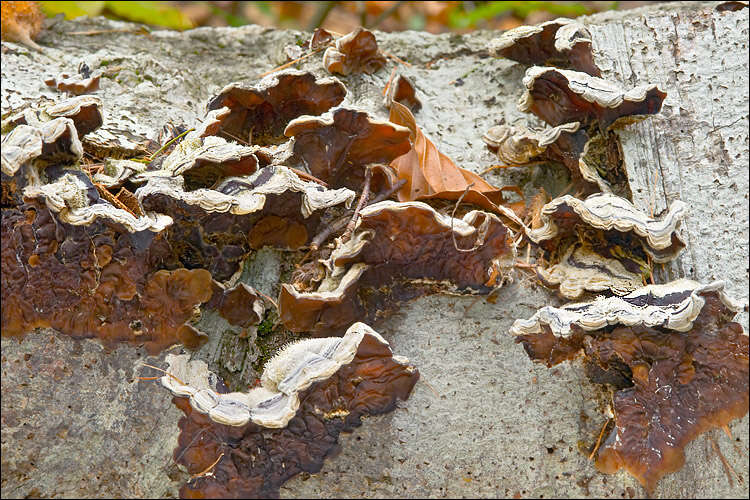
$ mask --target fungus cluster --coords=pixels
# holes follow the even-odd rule
[[[504,125],[491,128],[482,139],[506,166],[519,166],[535,162],[563,163],[570,171],[578,196],[563,195],[542,206],[525,232],[529,242],[540,249],[535,268],[540,281],[571,300],[592,293],[602,294],[590,300],[541,309],[528,320],[518,319],[510,330],[532,360],[551,366],[583,356],[589,378],[609,388],[614,424],[600,448],[595,448],[597,469],[610,474],[624,468],[652,492],[660,478],[683,467],[685,445],[712,427],[723,427],[748,413],[748,337],[739,324],[731,321],[740,307],[723,292],[724,283],[720,281],[705,285],[686,279],[645,286],[647,278],[653,282],[652,264],[674,261],[685,246],[677,231],[688,206],[678,199],[660,219],[641,212],[626,198],[630,192],[622,178],[620,148],[613,130],[659,111],[666,94],[653,84],[626,90],[601,78],[594,61],[587,29],[569,20],[560,19],[534,27],[521,27],[507,32],[490,44],[491,54],[531,65],[522,81],[526,90],[519,103],[520,110],[532,113],[554,128],[538,131]]]

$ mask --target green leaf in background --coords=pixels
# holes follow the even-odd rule
[[[41,1],[41,6],[46,15],[51,17],[60,13],[64,14],[68,20],[82,15],[93,16],[110,13],[118,18],[130,21],[166,27],[171,29],[184,30],[194,27],[192,21],[179,10],[168,5],[164,2],[158,1],[96,1],[92,2],[82,1]]]
[[[525,1],[493,1],[479,4],[474,9],[467,11],[463,10],[463,5],[450,12],[449,22],[452,27],[462,29],[476,26],[477,23],[510,12],[522,19],[526,18],[533,11],[545,11],[557,16],[575,17],[589,13],[589,9],[580,3],[576,2]]]

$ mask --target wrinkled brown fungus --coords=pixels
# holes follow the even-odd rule
[[[420,110],[422,105],[416,94],[416,90],[411,80],[402,74],[398,74],[389,85],[384,98],[384,103],[385,107],[390,109],[394,101],[398,102],[409,108],[412,113],[416,113]]]
[[[334,38],[332,34],[328,31],[322,28],[316,28],[311,37],[309,44],[309,49],[314,50],[318,49],[330,43]]]
[[[490,54],[495,57],[504,57],[527,65],[552,66],[580,71],[599,77],[600,71],[593,61],[591,35],[585,26],[573,20],[564,18],[559,18],[536,26],[522,26],[506,31],[498,38],[491,41],[489,45]]]
[[[226,107],[230,109],[230,114],[222,116],[212,116],[213,121],[218,119],[221,123],[216,134],[228,139],[255,145],[266,145],[279,144],[285,141],[284,130],[290,121],[302,115],[320,115],[343,101],[346,91],[342,83],[334,78],[316,78],[312,73],[288,70],[270,75],[255,85],[236,83],[229,84],[217,95],[210,100],[207,106],[209,112]]]
[[[68,118],[73,120],[79,139],[99,128],[103,122],[103,117],[101,109],[101,100],[95,96],[84,95],[67,99],[56,103],[52,102],[43,102],[15,113],[3,120],[3,130],[23,124],[38,127],[43,123],[59,118]]]
[[[56,77],[45,80],[45,84],[60,91],[75,95],[80,95],[98,91],[101,75],[100,73],[88,76],[77,74],[72,75],[67,73],[61,73]]]
[[[161,381],[177,395],[191,398],[175,397],[174,402],[186,415],[179,421],[180,433],[174,455],[176,461],[186,466],[189,473],[195,475],[179,492],[184,498],[223,498],[278,497],[280,485],[300,472],[318,473],[326,457],[337,449],[340,432],[350,432],[361,424],[364,417],[389,412],[395,408],[398,400],[407,400],[420,374],[405,358],[394,356],[386,341],[377,333],[362,323],[357,323],[341,338],[304,340],[288,346],[266,364],[260,386],[247,393],[217,394],[208,384],[205,369],[194,362],[187,366],[178,356],[170,364],[170,373],[176,368],[174,375],[190,385],[182,385],[169,376]],[[203,384],[192,388],[190,371],[202,368],[204,373],[197,377]]]
[[[517,105],[521,111],[531,112],[552,126],[556,126],[577,121],[587,125],[592,122],[597,122],[602,129],[636,120],[641,116],[658,113],[666,95],[656,84],[644,85],[626,91],[611,82],[582,72],[535,66],[528,69],[523,80],[526,91]]]
[[[373,73],[385,66],[386,58],[379,52],[376,39],[373,33],[360,27],[355,30],[337,39],[334,47],[326,48],[323,59],[323,64],[330,73],[337,73],[345,76],[354,73]]]
[[[304,116],[293,120],[287,127],[284,133],[289,137],[294,137],[292,164],[296,163],[316,177],[326,182],[332,187],[346,187],[357,189],[361,186],[366,166],[372,164],[389,164],[392,160],[409,151],[410,147],[408,129],[385,121],[374,120],[365,112],[344,108],[337,108],[328,115],[317,117]]]
[[[617,384],[611,400],[616,424],[598,450],[596,465],[602,472],[613,473],[623,467],[651,492],[662,477],[681,468],[685,461],[684,450],[687,444],[711,428],[724,426],[748,413],[748,337],[739,324],[730,320],[740,308],[722,292],[723,281],[704,286],[689,280],[679,280],[670,284],[645,287],[621,298],[613,298],[556,308],[548,307],[538,311],[531,320],[518,320],[511,329],[531,359],[551,366],[584,354],[586,360],[605,372],[614,371],[625,375],[626,384]]]
[[[381,315],[401,301],[405,301],[440,289],[439,284],[448,289],[481,289],[501,285],[515,257],[513,234],[495,215],[474,210],[461,219],[453,219],[438,213],[428,205],[420,202],[401,203],[385,201],[363,208],[353,236],[346,242],[338,241],[327,264],[329,273],[315,292],[299,292],[293,285],[282,285],[279,305],[280,317],[286,328],[296,332],[310,332],[316,335],[339,334],[357,318]]]

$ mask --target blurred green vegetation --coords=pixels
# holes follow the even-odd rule
[[[461,32],[473,29],[506,29],[525,23],[535,24],[556,17],[575,17],[605,10],[620,8],[621,2],[597,1],[439,1],[421,2],[399,1],[324,1],[318,2],[258,1],[42,1],[41,6],[47,17],[62,14],[69,19],[81,16],[102,16],[179,30],[202,26],[239,26],[250,24],[306,30],[321,26],[333,31],[346,32],[359,25],[390,31],[413,29],[434,32],[457,31]],[[622,2],[626,4],[637,4],[646,2]]]

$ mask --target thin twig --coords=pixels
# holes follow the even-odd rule
[[[353,232],[361,210],[365,205],[369,197],[370,191],[370,187],[372,176],[372,168],[366,168],[362,192],[360,198],[353,215],[342,236],[341,237],[343,243],[349,240]]]
[[[736,472],[731,466],[728,462],[724,456],[715,440],[712,436],[708,435],[708,438],[721,461],[723,465],[731,487],[735,486],[732,479],[733,474],[735,478],[738,482],[742,482],[741,481]]]
[[[183,385],[188,385],[182,381],[178,378],[165,370],[149,364],[143,363],[143,366],[145,366],[156,370],[166,374],[168,376],[172,378],[178,382]]]
[[[604,424],[601,430],[598,438],[595,445],[594,449],[591,453],[588,458],[591,461],[598,450],[605,431],[611,419],[607,419]]]
[[[427,382],[423,375],[420,375],[420,379],[418,379],[426,384],[429,389],[433,392],[435,396],[439,398],[440,396],[438,392]]]
[[[475,184],[472,181],[465,189],[457,201],[453,209],[451,219],[451,234],[454,246],[457,251],[462,252],[473,252],[478,247],[474,246],[470,249],[462,249],[458,247],[455,236],[454,225],[455,216],[456,210],[460,204],[465,195],[469,192],[470,188]]]
[[[394,66],[392,70],[389,78],[386,85],[383,90],[382,95],[384,96],[386,95],[395,75],[397,67],[398,66]]]
[[[389,198],[398,191],[406,184],[407,180],[405,179],[400,179],[390,188],[388,190],[381,193],[377,196],[367,203],[367,206],[374,204]]]
[[[73,35],[88,36],[101,34],[116,33],[130,33],[139,34],[150,35],[150,33],[147,29],[143,28],[139,28],[137,29],[120,29],[100,30],[82,31],[68,32],[64,34],[69,35]]]
[[[343,217],[338,219],[324,228],[320,233],[313,238],[310,245],[310,251],[303,257],[302,262],[306,260],[310,253],[317,250],[328,238],[333,233],[343,230],[346,226],[349,220],[347,217]]]
[[[330,43],[322,46],[314,50],[313,51],[287,63],[281,65],[258,76],[258,78],[262,78],[268,75],[278,71],[282,70],[291,66],[303,60],[308,58],[326,48]]]
[[[413,66],[411,64],[401,59],[394,55],[387,52],[381,50],[381,53],[385,56],[394,60],[399,63],[409,67]]]
[[[203,471],[197,474],[192,475],[190,479],[195,479],[199,477],[201,477],[209,473],[213,468],[221,459],[224,455],[223,451],[216,460],[216,461]]]
[[[254,290],[262,297],[268,301],[278,310],[278,305],[276,301],[270,297],[259,290]]]
[[[309,180],[310,181],[315,182],[325,187],[328,187],[328,184],[320,179],[306,172],[297,169],[292,167],[287,167],[300,177],[305,180]]]
[[[187,130],[175,137],[170,140],[166,143],[158,150],[150,156],[150,160],[152,160],[169,146],[195,129],[193,128]]]

